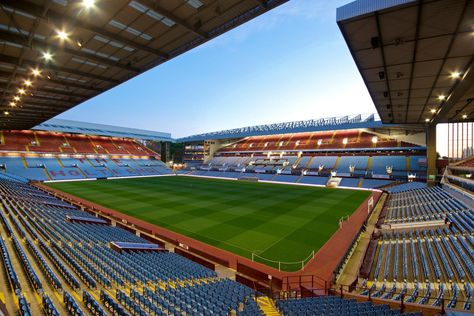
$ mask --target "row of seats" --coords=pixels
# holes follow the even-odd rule
[[[292,174],[294,170],[298,171],[305,170],[327,174],[331,171],[337,172],[339,176],[363,176],[381,178],[385,178],[391,176],[398,178],[406,178],[409,173],[417,173],[421,176],[424,176],[426,171],[425,158],[422,156],[408,156],[409,162],[407,166],[407,156],[401,155],[389,156],[391,155],[379,155],[369,156],[365,155],[349,156],[303,156],[299,158],[296,156],[279,156],[269,157],[255,155],[257,156],[220,156],[214,157],[208,162],[200,166],[200,170],[212,171],[254,171],[260,173],[277,173]],[[391,168],[391,174],[386,170]]]
[[[320,185],[325,186],[330,178],[326,176],[317,176],[309,175],[303,176],[279,174],[269,174],[233,172],[210,171],[200,170],[197,170],[190,172],[185,173],[200,176],[213,177],[233,178],[252,177],[260,179],[258,180],[263,180],[277,182],[299,183]],[[351,178],[343,178],[339,186],[346,187],[359,187],[359,182],[361,187],[370,189],[382,187],[390,184],[394,181],[389,180],[377,179]]]
[[[314,316],[319,315],[323,316],[334,315],[360,316],[379,315],[397,315],[401,314],[399,310],[394,310],[390,309],[389,305],[375,305],[370,302],[358,302],[352,299],[345,299],[337,297],[327,297],[323,296],[321,297],[281,300],[277,301],[277,307],[279,311],[285,315],[298,316],[303,316],[308,315]],[[421,313],[407,313],[404,315],[421,315]]]
[[[387,149],[391,149],[399,147],[410,148],[416,148],[420,146],[409,143],[374,134],[360,130],[341,130],[337,131],[328,131],[305,133],[248,137],[235,143],[228,145],[221,150],[223,152],[237,152],[260,151],[264,150],[271,151],[279,150],[283,151],[288,150],[316,150],[339,149],[370,149],[374,148]]]
[[[0,131],[1,134],[0,151],[14,151],[37,152],[49,153],[92,154],[132,155],[145,156],[143,155],[155,156],[159,155],[134,140],[124,138],[78,135],[38,131]]]
[[[67,215],[87,217],[91,215],[72,207],[67,207],[41,191],[26,184],[4,179],[0,181],[0,194],[2,198],[2,207],[5,211],[0,214],[7,214],[14,227],[26,242],[31,252],[37,254],[36,259],[45,274],[52,271],[30,238],[34,238],[43,252],[60,271],[62,278],[75,289],[79,287],[72,272],[79,276],[82,282],[93,291],[99,287],[125,289],[132,284],[136,289],[156,291],[154,284],[166,294],[167,304],[155,304],[160,311],[157,315],[169,315],[181,310],[186,310],[188,314],[207,314],[210,310],[218,314],[227,313],[233,310],[247,308],[254,310],[257,305],[248,302],[254,295],[254,291],[234,281],[227,279],[217,279],[215,272],[174,253],[133,251],[119,253],[109,247],[109,242],[116,241],[148,243],[149,242],[121,228],[104,225],[77,223],[66,221]],[[144,315],[142,307],[123,290],[113,298],[101,291],[101,303],[96,304],[90,295],[83,294],[83,302],[89,310],[95,310],[100,314],[97,304],[102,305],[108,310],[118,315]],[[63,300],[65,308],[72,314],[81,315],[80,309],[76,301],[64,289]],[[49,300],[45,299],[44,309],[46,314],[55,315],[55,308]],[[36,279],[34,270],[25,263],[31,273],[30,279]],[[53,283],[58,277],[52,275],[49,282]],[[201,306],[195,299],[201,297]],[[187,295],[190,290],[194,295]],[[20,242],[16,246],[21,249]],[[32,284],[41,284],[36,281]]]
[[[172,171],[161,161],[154,159],[114,159],[60,158],[0,157],[0,164],[8,174],[15,175],[26,179],[43,181],[48,180],[59,180],[108,177],[127,176],[140,176],[155,175],[172,174]]]
[[[448,223],[443,227],[423,226],[413,229],[385,231],[380,235],[369,279],[372,284],[368,286],[367,279],[363,284],[362,294],[389,299],[400,300],[403,293],[406,302],[415,302],[421,304],[430,304],[434,306],[440,306],[445,298],[447,307],[471,309],[472,285],[474,281],[474,265],[472,261],[474,254],[473,222],[474,218],[474,213],[465,203],[441,187],[428,187],[424,185],[412,183],[389,188],[390,193],[386,206],[386,213],[385,224],[416,222],[421,225],[426,221],[433,220],[442,220],[441,225]]]

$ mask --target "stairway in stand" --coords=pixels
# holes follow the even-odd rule
[[[266,296],[261,296],[257,298],[257,303],[260,308],[266,316],[279,316],[281,315],[276,308],[274,304],[270,298]]]

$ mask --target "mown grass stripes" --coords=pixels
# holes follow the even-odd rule
[[[370,192],[354,190],[330,189],[325,188],[214,179],[183,177],[157,177],[149,178],[52,183],[47,184],[52,187],[140,219],[249,258],[253,252],[274,261],[300,261],[307,257],[313,250],[317,251],[337,229],[339,219],[343,216],[350,215],[368,196]],[[287,270],[296,270],[291,265]]]

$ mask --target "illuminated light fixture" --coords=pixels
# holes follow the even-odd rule
[[[20,97],[16,96],[15,95],[13,99],[16,101],[20,101]]]
[[[24,89],[20,88],[19,90],[18,88],[18,92],[21,96],[22,95],[26,93]]]
[[[377,136],[373,136],[372,139],[372,143],[376,144],[378,140],[378,137]]]
[[[78,47],[83,47],[83,44],[81,40],[77,40],[76,43]]]
[[[467,115],[465,114],[463,114],[462,117],[463,119],[467,119]]]
[[[31,81],[27,79],[27,80],[24,81],[25,86],[29,87],[30,85],[31,87],[32,83]]]
[[[433,109],[430,110],[430,113],[435,114],[437,110],[433,108]]]
[[[42,57],[47,61],[50,61],[52,59],[53,55],[49,52],[44,52]]]
[[[41,70],[40,70],[36,68],[34,69],[32,69],[32,74],[36,77],[41,75]]]
[[[12,107],[15,107],[16,105],[16,103],[12,101],[13,102],[11,102],[8,104]]]
[[[82,0],[82,6],[83,6],[88,9],[93,8],[95,4],[95,0]]]
[[[452,79],[457,79],[461,78],[461,73],[456,71],[454,72],[452,72],[450,76]]]
[[[52,77],[51,73],[48,73],[47,78],[49,79],[53,78]]]
[[[317,141],[317,145],[320,146],[322,143],[322,139],[320,139]]]
[[[8,111],[4,111],[4,115],[9,115],[10,113]]]
[[[446,96],[444,95],[439,95],[438,98],[439,101],[444,101],[446,98]]]
[[[431,119],[427,118],[426,117],[425,122],[429,122],[430,120]]]
[[[345,137],[342,141],[342,142],[345,146],[348,142],[348,139],[346,138]]]
[[[58,38],[63,41],[68,39],[69,37],[68,33],[63,30],[58,30],[57,33]]]

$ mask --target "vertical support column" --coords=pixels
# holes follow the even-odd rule
[[[436,162],[437,158],[436,143],[436,123],[431,125],[427,126],[426,133],[426,141],[427,153],[426,151],[427,159],[427,174],[428,184],[434,184],[436,180],[437,173]]]

